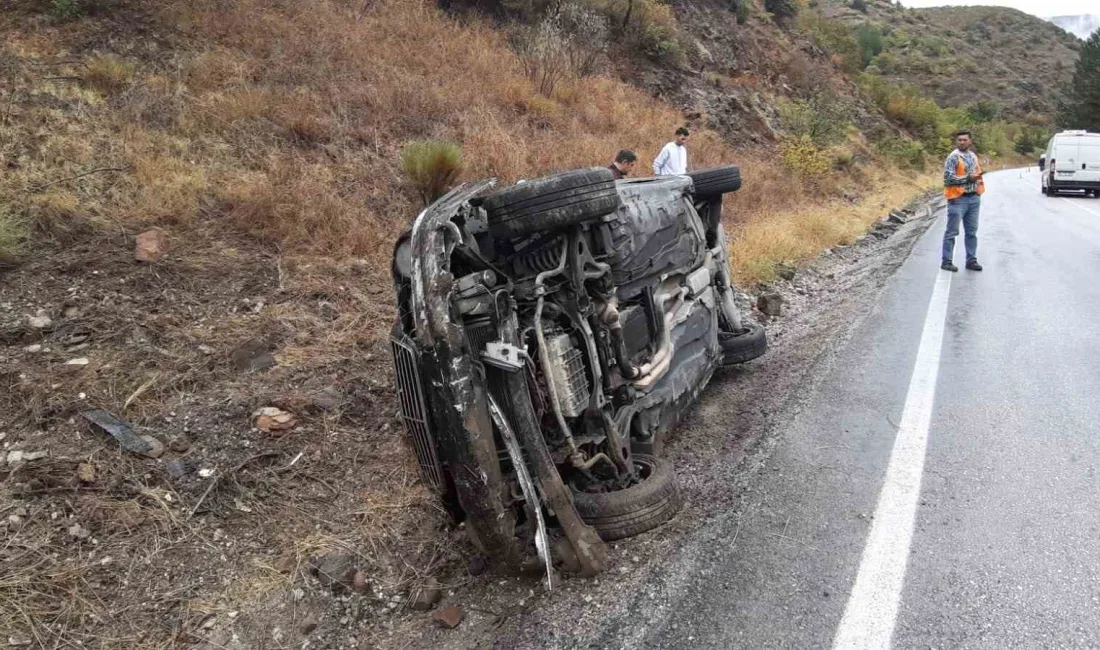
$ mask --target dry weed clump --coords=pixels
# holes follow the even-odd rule
[[[12,215],[0,208],[0,269],[15,265],[23,256],[26,250],[26,245],[30,234],[27,225],[20,217]]]
[[[135,71],[135,65],[131,62],[124,61],[112,55],[93,56],[84,63],[85,70],[82,77],[83,82],[89,87],[105,95],[111,95],[123,91],[131,84]]]
[[[457,143],[444,141],[416,141],[407,145],[401,152],[402,169],[426,206],[438,199],[447,191],[461,172],[462,164],[462,149]]]

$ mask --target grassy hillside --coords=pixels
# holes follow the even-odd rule
[[[1038,17],[1005,7],[945,7],[922,9],[907,9],[883,0],[828,0],[824,6],[825,14],[851,25],[867,24],[879,28],[883,36],[882,51],[869,61],[870,66],[891,82],[915,85],[942,106],[960,108],[979,102],[995,105],[1004,117],[1014,119],[1054,115],[1064,88],[1071,78],[1081,41],[1060,28]]]

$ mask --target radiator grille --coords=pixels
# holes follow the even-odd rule
[[[406,433],[414,449],[421,471],[423,479],[434,489],[441,490],[444,484],[444,478],[437,451],[435,438],[427,408],[420,371],[420,362],[419,353],[411,339],[405,334],[396,334],[391,340],[399,402]]]

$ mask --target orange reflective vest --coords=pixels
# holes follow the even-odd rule
[[[959,198],[967,194],[965,185],[952,185],[950,186],[945,186],[944,192],[947,199],[951,200]],[[967,174],[965,163],[962,156],[958,156],[956,161],[955,172],[955,176],[959,178],[964,178]],[[980,177],[974,185],[974,193],[980,195],[984,193],[984,182]],[[976,155],[974,158],[975,164],[974,175],[980,175],[982,172],[980,163]]]

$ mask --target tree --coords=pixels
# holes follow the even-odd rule
[[[1061,106],[1058,119],[1060,126],[1065,128],[1082,129],[1093,131],[1100,131],[1100,29],[1097,29],[1087,40],[1081,50],[1067,99]]]

